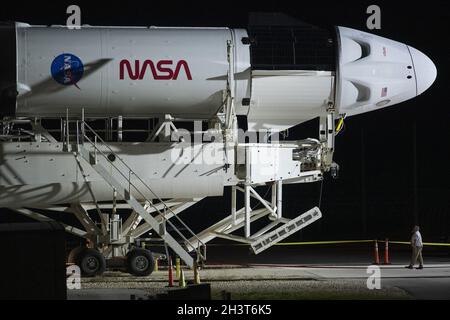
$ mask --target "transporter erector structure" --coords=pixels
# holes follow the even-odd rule
[[[152,229],[190,268],[206,259],[206,243],[218,237],[248,244],[256,254],[323,217],[317,206],[291,220],[283,216],[282,187],[286,184],[312,183],[322,180],[325,172],[336,173],[338,167],[333,161],[334,141],[345,117],[388,107],[417,96],[431,86],[436,77],[436,67],[425,54],[405,44],[360,31],[343,27],[321,29],[280,14],[252,15],[248,29],[145,27],[104,27],[84,26],[75,31],[63,26],[34,26],[16,23],[0,27],[2,43],[0,66],[0,207],[6,207],[41,222],[50,219],[44,212],[72,213],[84,228],[65,224],[66,231],[87,239],[87,246],[74,249],[69,256],[70,261],[78,264],[85,276],[101,274],[107,267],[122,267],[134,275],[149,275],[153,269],[152,253],[135,245]],[[199,233],[194,233],[178,214],[206,197],[223,195],[225,186],[231,188],[231,211],[227,217]],[[249,132],[264,132],[265,137],[318,117],[320,121],[317,137],[296,141],[240,141],[238,121],[240,116]],[[262,185],[271,186],[272,192],[268,201],[254,189]],[[146,135],[145,141],[125,141],[124,136],[139,132]],[[267,222],[265,227],[256,231],[251,224],[259,219]],[[132,121],[148,122],[147,129],[137,130]],[[198,120],[194,130],[183,130],[184,124]],[[261,208],[252,211],[251,199],[260,202]],[[236,195],[240,192],[245,196],[241,207]]]

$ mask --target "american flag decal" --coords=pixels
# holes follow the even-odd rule
[[[388,88],[387,87],[383,87],[385,88],[382,88],[381,95],[381,97],[386,97],[387,96],[387,92]]]

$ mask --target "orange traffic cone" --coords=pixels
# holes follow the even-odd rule
[[[387,238],[385,239],[385,243],[384,260],[384,264],[387,265],[392,264],[390,263],[389,254],[389,242]]]
[[[375,262],[372,264],[379,265],[380,263],[380,261],[378,247],[378,242],[376,239],[374,242],[374,254]]]

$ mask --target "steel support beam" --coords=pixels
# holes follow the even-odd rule
[[[54,222],[55,220],[48,217],[39,213],[30,210],[28,209],[22,208],[20,209],[12,209],[16,212],[34,220],[41,222],[50,222],[48,221]],[[84,238],[89,239],[91,235],[85,231],[82,230],[72,226],[62,223],[60,223],[64,228],[66,232],[70,233],[77,236]]]

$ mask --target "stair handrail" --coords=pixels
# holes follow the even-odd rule
[[[85,130],[82,130],[83,138],[87,140],[94,148],[97,151],[110,163],[129,184],[130,188],[132,186],[142,197],[146,201],[160,214],[164,221],[168,223],[183,239],[186,243],[196,250],[197,254],[202,258],[205,259],[199,247],[205,247],[205,245],[198,236],[194,233],[190,227],[186,225],[182,219],[178,217],[168,205],[136,174],[132,168],[128,166],[124,160],[116,153],[112,149],[95,131],[93,128],[88,125],[85,121],[81,120],[81,124],[91,132],[95,136],[94,142],[87,136]],[[135,176],[144,187],[148,189],[153,196],[161,203],[166,210],[170,211],[175,218],[187,229],[198,242],[197,247],[190,242],[166,217],[139,189],[138,187],[131,182],[131,173]],[[124,174],[121,171],[96,144],[98,139],[115,157],[117,159],[129,170],[130,177],[128,177]]]

